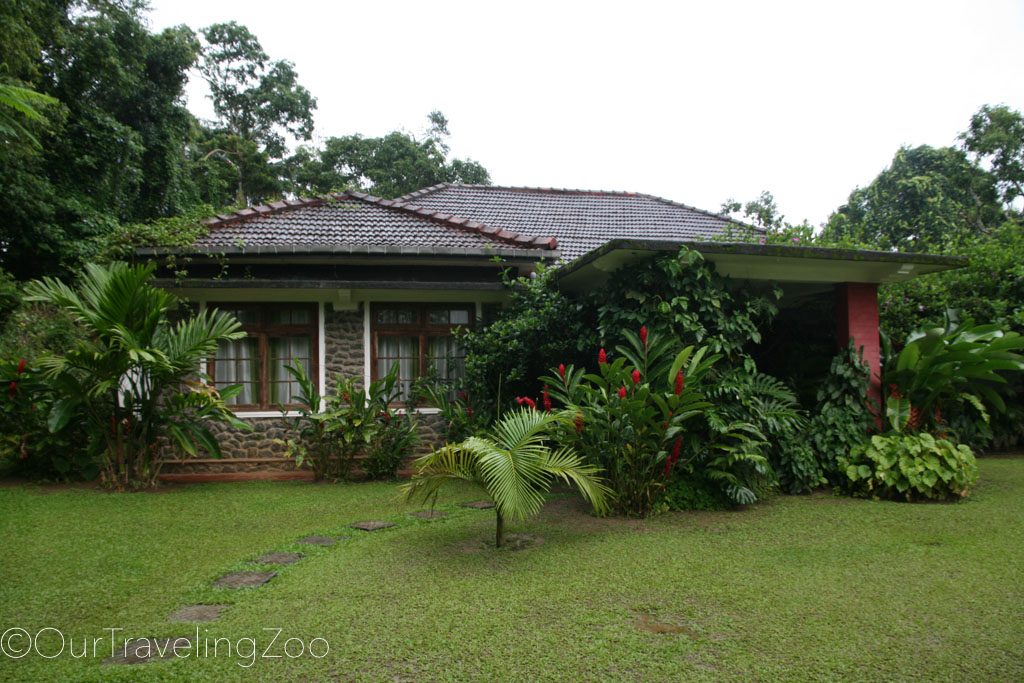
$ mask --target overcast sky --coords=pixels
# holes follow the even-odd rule
[[[822,223],[855,186],[866,184],[888,164],[899,145],[951,145],[980,105],[1003,103],[1024,111],[1024,2],[1016,0],[845,2],[511,2],[333,2],[241,0],[152,0],[152,29],[184,23],[195,29],[233,19],[251,28],[272,58],[293,60],[302,83],[318,98],[317,137],[358,133],[373,137],[398,128],[421,134],[429,111],[438,108],[449,118],[453,154],[482,162],[496,184],[640,191],[715,210],[725,198],[750,199],[766,188],[774,193],[787,220]],[[189,87],[189,107],[201,117],[211,112],[197,75]]]

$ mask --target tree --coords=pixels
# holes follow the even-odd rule
[[[245,336],[236,318],[211,309],[171,324],[169,312],[178,305],[175,296],[151,284],[155,266],[131,266],[116,262],[108,267],[88,264],[77,291],[52,277],[32,282],[26,287],[27,300],[51,304],[69,313],[81,325],[84,336],[62,354],[43,357],[38,361],[58,398],[49,417],[50,431],[59,432],[73,419],[83,419],[93,443],[101,447],[101,470],[107,485],[120,489],[136,485],[153,486],[159,473],[159,448],[165,439],[185,454],[195,456],[201,449],[217,457],[220,446],[204,424],[209,421],[226,422],[239,429],[246,429],[223,402],[239,390],[238,385],[217,390],[194,377],[201,360],[215,355],[219,342],[239,339]]]
[[[1024,195],[1024,115],[1004,105],[993,106],[985,105],[972,116],[969,129],[960,135],[964,148],[973,155],[976,162],[987,162],[996,180],[1003,202],[1009,206]]]
[[[271,188],[257,179],[269,177],[268,168],[287,153],[287,138],[310,141],[314,127],[313,112],[316,108],[316,100],[306,88],[299,84],[294,64],[285,60],[271,61],[256,37],[245,27],[233,21],[209,26],[202,31],[206,43],[200,64],[200,71],[210,87],[214,110],[218,118],[200,149],[199,163],[219,160],[233,169],[237,182],[234,202],[240,204],[265,198],[279,189],[276,184]],[[206,197],[219,205],[215,197]]]
[[[545,501],[545,494],[556,479],[575,486],[596,511],[603,512],[610,492],[599,477],[597,468],[584,463],[576,453],[567,447],[552,451],[546,443],[550,430],[561,421],[572,420],[571,416],[523,408],[505,415],[485,437],[471,437],[457,444],[449,444],[415,461],[416,473],[411,481],[402,487],[407,500],[422,499],[436,499],[439,489],[445,484],[458,479],[482,488],[495,504],[496,518],[496,547],[504,546],[504,524],[506,520],[522,520],[537,514]]]
[[[769,191],[765,190],[755,199],[744,204],[731,198],[721,204],[721,213],[725,215],[732,215],[742,213],[743,218],[755,226],[769,230],[780,230],[784,225],[784,216],[780,213],[773,194]]]
[[[954,148],[937,148],[924,145],[914,148],[904,147],[897,152],[891,164],[867,187],[854,189],[846,203],[830,217],[821,234],[823,242],[844,242],[902,251],[945,251],[991,231],[1004,217],[993,175],[973,165],[964,152]]]
[[[53,98],[23,87],[7,83],[0,83],[0,138],[5,138],[11,141],[27,141],[37,148],[41,145],[30,129],[31,124],[44,125],[48,122],[42,111],[45,107],[56,105],[57,101]]]
[[[490,184],[489,174],[479,163],[466,159],[448,159],[448,121],[440,111],[428,114],[429,130],[420,140],[408,133],[396,131],[379,138],[366,138],[358,134],[326,139],[323,149],[300,148],[286,163],[292,191],[298,194],[317,194],[346,189],[359,189],[381,197],[391,198],[443,182]]]

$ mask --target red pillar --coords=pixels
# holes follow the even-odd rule
[[[877,296],[877,283],[844,283],[837,285],[837,340],[840,348],[845,348],[852,337],[855,349],[861,352],[871,371],[869,396],[881,406],[881,350],[879,328],[879,316]]]

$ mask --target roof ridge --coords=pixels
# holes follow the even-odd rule
[[[529,236],[501,228],[491,227],[479,222],[441,211],[418,206],[401,198],[392,200],[382,198],[356,191],[346,191],[320,196],[280,200],[244,208],[225,214],[217,214],[213,217],[200,220],[201,224],[209,228],[231,225],[252,217],[279,213],[305,207],[320,206],[328,202],[351,199],[415,215],[451,228],[480,235],[486,239],[529,248],[558,249],[556,237]]]
[[[767,229],[758,227],[733,218],[731,216],[702,209],[677,201],[668,199],[655,195],[643,193],[637,193],[636,195],[670,205],[677,206],[699,213],[717,218],[763,234],[767,234]]]

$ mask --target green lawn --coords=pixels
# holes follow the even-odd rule
[[[100,638],[98,657],[44,659],[34,653],[14,662],[0,654],[0,678],[12,680],[193,680],[201,679],[311,680],[779,680],[865,679],[1024,680],[1024,457],[982,460],[982,481],[971,499],[957,505],[879,503],[826,496],[782,497],[744,511],[663,515],[648,521],[597,520],[579,513],[573,500],[557,496],[539,520],[510,529],[541,537],[544,543],[516,552],[490,549],[493,514],[454,505],[476,497],[470,490],[441,500],[450,517],[433,523],[410,519],[395,498],[395,485],[225,484],[173,488],[157,494],[108,494],[89,490],[10,486],[0,488],[0,628],[59,628],[79,651],[84,638]],[[330,650],[324,658],[258,659],[250,670],[246,658],[205,656],[131,666],[101,665],[111,627],[130,637],[184,635],[196,627],[166,623],[175,608],[193,603],[232,603],[220,620],[199,626],[211,652],[214,639],[256,638],[260,651],[282,628],[274,655],[285,638],[326,639]],[[213,579],[266,551],[300,549],[307,555],[263,588],[232,591],[210,588]],[[353,537],[327,549],[295,546],[296,538],[313,533],[342,533],[350,522],[385,517],[400,522],[396,528]],[[40,647],[51,653],[56,641],[50,632]]]

